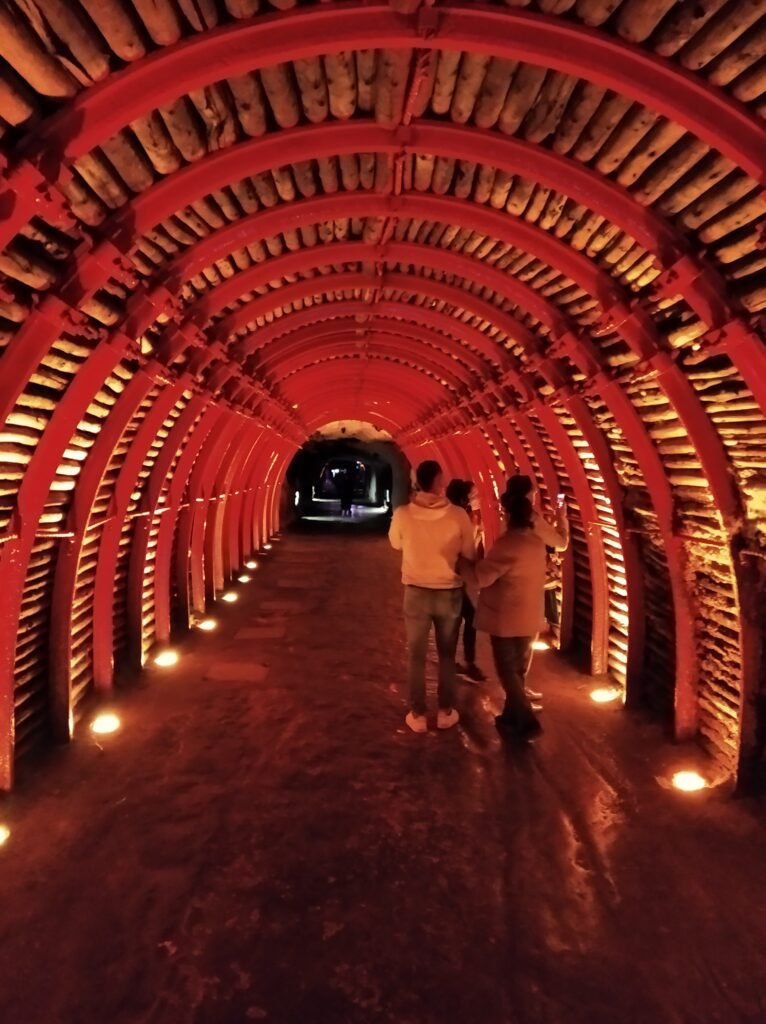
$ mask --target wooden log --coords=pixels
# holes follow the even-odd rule
[[[417,154],[415,158],[414,184],[414,188],[418,191],[424,192],[430,189],[435,161],[435,156],[427,154]]]
[[[601,148],[632,105],[628,98],[607,94],[598,109],[582,132],[573,150],[573,155],[578,159],[584,162],[589,162]]]
[[[617,32],[622,36],[634,42],[643,42],[649,37],[665,16],[676,4],[677,0],[625,0],[620,7],[616,21]]]
[[[8,277],[38,291],[46,290],[54,284],[58,276],[55,266],[37,256],[31,254],[14,240],[4,253],[0,253],[0,271]]]
[[[359,109],[364,112],[368,113],[375,109],[377,72],[377,50],[357,50],[355,55],[357,74],[357,101]]]
[[[371,153],[363,153],[359,155],[360,175],[360,184],[363,189],[370,190],[374,187],[375,177],[375,154]]]
[[[450,106],[450,115],[453,121],[460,123],[467,123],[472,114],[490,62],[490,57],[480,54],[464,53],[461,58],[460,67]]]
[[[22,124],[37,113],[38,107],[34,95],[22,81],[9,69],[3,68],[0,74],[0,117],[10,125],[16,126]]]
[[[653,48],[662,56],[671,56],[676,53],[726,4],[728,0],[696,0],[696,2],[679,4],[668,16],[658,30],[653,42]]]
[[[685,144],[689,141],[683,127],[674,122],[660,119],[620,169],[617,180],[624,185],[632,184],[636,180],[663,155],[669,152],[676,143]]]
[[[577,83],[577,79],[571,76],[555,72],[549,72],[538,94],[534,105],[525,118],[523,125],[524,138],[532,142],[541,142],[554,132]]]
[[[622,165],[634,150],[639,154],[645,154],[649,160],[654,152],[654,146],[641,141],[661,122],[660,115],[642,106],[634,105],[628,111],[626,115],[611,134],[600,150],[595,165],[602,174],[609,174]]]
[[[674,215],[685,209],[693,202],[697,200],[711,188],[735,170],[735,165],[729,160],[717,153],[708,152],[689,174],[669,193],[665,193],[658,201],[658,209],[665,214]]]
[[[752,191],[752,181],[740,173],[736,172],[726,178],[717,186],[707,192],[680,215],[679,221],[686,229],[695,230],[747,195]]]
[[[189,93],[189,97],[197,111],[205,127],[208,152],[230,147],[238,140],[237,120],[232,109],[232,103],[222,85],[216,84]]]
[[[131,0],[149,35],[156,44],[162,46],[172,45],[181,38],[182,26],[173,0]]]
[[[329,97],[329,104],[330,110],[334,117],[341,119],[348,119],[355,113],[357,102],[357,71],[354,52],[341,52],[326,55],[323,59]]]
[[[121,131],[111,138],[104,141],[100,148],[127,186],[134,192],[142,192],[153,184],[154,176],[146,155],[129,132]]]
[[[737,2],[729,5],[715,17],[711,18],[686,46],[680,54],[680,61],[683,66],[691,70],[698,70],[708,64],[721,54],[758,20],[763,12],[763,0],[737,0]]]
[[[762,61],[743,73],[734,83],[732,90],[735,97],[742,102],[746,103],[758,100],[766,94],[766,65]]]
[[[259,11],[259,0],[225,0],[227,12],[236,18],[247,18],[251,17]]]
[[[295,60],[293,66],[300,93],[301,104],[305,115],[310,122],[319,123],[327,119],[329,105],[327,84],[321,59],[317,57]]]
[[[75,77],[84,85],[104,79],[109,73],[109,54],[101,38],[77,6],[64,0],[27,0],[24,9],[27,17],[40,38],[46,43],[49,52],[55,53]],[[65,51],[60,54],[56,53],[60,41]]]
[[[251,180],[255,189],[259,200],[264,207],[270,208],[278,204],[279,200],[273,177],[267,172],[260,172],[251,176]]]
[[[125,204],[128,200],[128,194],[123,185],[97,150],[78,159],[74,165],[78,172],[105,205],[111,209],[115,209]]]
[[[139,59],[145,55],[146,50],[133,15],[133,7],[125,5],[118,0],[80,0],[80,2],[111,48],[120,59],[129,62]]]
[[[74,77],[60,63],[55,57],[46,52],[33,32],[5,6],[0,6],[0,56],[37,92],[42,95],[56,98],[71,97],[78,91],[78,85]]]
[[[518,69],[514,77],[498,120],[499,129],[507,134],[515,134],[525,117],[537,98],[546,76],[546,69],[524,63]]]
[[[255,213],[260,207],[256,191],[250,179],[246,179],[234,183],[230,186],[243,212],[246,214]]]
[[[614,11],[619,7],[621,0],[577,0],[576,7],[576,12],[579,18],[586,24],[592,26],[598,26],[606,22]]]
[[[295,127],[300,121],[300,108],[294,87],[291,79],[290,66],[286,64],[281,64],[260,70],[261,80],[276,121],[281,128]]]
[[[726,86],[757,62],[761,62],[758,70],[762,81],[766,80],[766,72],[762,59],[766,53],[766,22],[762,22],[748,31],[737,41],[737,45],[719,59],[710,71],[708,78],[711,83],[718,86]]]
[[[137,139],[157,172],[161,174],[169,174],[179,169],[182,163],[181,157],[170,136],[161,118],[157,112],[152,112],[146,116],[133,121],[130,126]]]
[[[198,32],[215,27],[218,22],[218,13],[215,0],[176,0],[176,2],[193,29]]]
[[[339,181],[338,162],[335,157],[322,157],[317,160],[319,174],[322,185],[323,191],[328,194],[337,192],[339,188]]]
[[[177,101],[159,108],[159,113],[170,135],[173,142],[185,160],[192,162],[197,160],[204,156],[207,151],[203,135],[199,127],[199,119],[195,109],[190,100],[185,97],[180,97]]]
[[[518,62],[496,57],[491,59],[485,75],[474,111],[474,123],[480,128],[489,128],[495,125],[505,102]]]
[[[462,160],[458,162],[457,173],[454,188],[454,194],[459,198],[467,198],[471,193],[476,172],[477,166],[474,162]]]
[[[708,146],[699,140],[691,139],[678,144],[669,151],[664,159],[659,159],[641,176],[638,188],[633,193],[634,198],[644,205],[652,205],[663,195],[669,192],[673,193],[675,184],[709,154]],[[625,184],[619,175],[618,180]]]
[[[387,48],[380,51],[376,83],[375,117],[377,122],[386,127],[394,127],[401,123],[412,54],[411,50],[396,50]]]
[[[260,80],[255,73],[248,73],[228,79],[228,85],[234,100],[238,119],[245,133],[249,136],[254,137],[263,135],[267,127],[266,105]]]
[[[432,110],[437,114],[446,114],[450,109],[457,80],[458,70],[461,58],[461,51],[455,51],[439,50],[431,102]]]

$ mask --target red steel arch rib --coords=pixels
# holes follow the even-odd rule
[[[473,52],[529,62],[583,78],[627,96],[675,120],[726,155],[761,182],[764,175],[763,134],[757,122],[743,107],[715,88],[657,56],[599,32],[562,20],[515,10],[500,10],[476,3],[444,1],[436,12],[408,18],[391,11],[387,4],[328,4],[298,13],[278,14],[220,28],[152,55],[88,90],[48,122],[37,140],[36,150],[71,160],[83,154],[149,110],[220,79],[288,61],[344,50],[411,47]]]

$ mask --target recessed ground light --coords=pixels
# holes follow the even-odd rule
[[[250,582],[251,578],[248,574],[242,574],[237,577],[238,583],[246,583]]]
[[[121,721],[117,715],[113,713],[101,713],[94,718],[90,726],[92,732],[97,735],[107,735],[112,734],[118,731],[121,725]]]
[[[272,550],[272,545],[271,543],[267,543],[265,544],[264,545],[264,551],[268,551]]]
[[[234,592],[229,591],[222,594],[221,597],[222,600],[228,603],[235,603],[238,599],[238,595]]]
[[[599,687],[594,689],[590,693],[590,699],[597,703],[608,703],[619,699],[623,693],[618,687]]]
[[[673,787],[684,792],[696,792],[707,788],[708,784],[704,777],[694,770],[683,770],[675,773],[672,777],[672,783]]]
[[[201,630],[206,632],[215,630],[217,627],[217,621],[212,618],[205,618],[196,623],[197,628]]]
[[[0,847],[6,844],[10,838],[11,834],[10,830],[5,824],[0,824]]]
[[[258,564],[257,561],[251,560],[245,563],[245,568],[250,570],[254,570],[258,568]]]
[[[171,667],[177,664],[179,660],[179,655],[175,650],[169,649],[159,652],[153,659],[155,665],[159,667]]]
[[[544,651],[550,649],[550,644],[543,640],[537,640],[533,641],[532,649],[536,651]]]

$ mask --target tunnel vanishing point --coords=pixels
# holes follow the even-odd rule
[[[566,493],[574,534],[560,576],[561,649],[593,675],[606,677],[676,739],[698,741],[724,778],[746,790],[763,775],[766,690],[764,583],[766,551],[766,250],[765,213],[766,7],[752,0],[494,0],[328,0],[8,0],[0,5],[0,405],[0,788],[8,791],[28,752],[72,738],[85,707],[192,624],[281,525],[285,471],[304,441],[345,421],[367,423],[396,443],[412,465],[431,456],[478,485],[490,542],[502,528],[496,495],[517,470],[536,478],[545,510]]]

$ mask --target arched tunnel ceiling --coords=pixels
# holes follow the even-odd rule
[[[573,544],[560,570],[563,646],[624,686],[628,702],[647,707],[680,738],[698,736],[728,772],[745,779],[758,759],[758,707],[763,685],[762,606],[766,477],[766,374],[762,314],[766,299],[763,221],[766,7],[750,0],[601,0],[320,2],[285,0],[7,0],[0,8],[0,243],[0,398],[3,409],[1,535],[0,785],[10,786],[15,755],[47,733],[66,739],[88,693],[108,689],[121,664],[139,665],[176,622],[204,609],[231,572],[278,527],[280,483],[295,447],[329,424],[363,422],[394,437],[413,461],[430,454],[479,484],[491,537],[500,527],[496,497],[504,476],[518,468],[537,477],[545,504],[563,490],[573,518]]]

